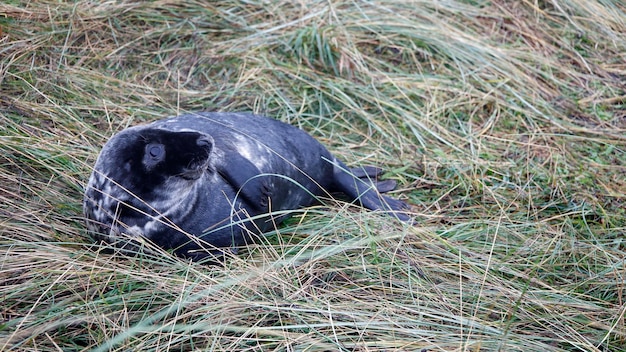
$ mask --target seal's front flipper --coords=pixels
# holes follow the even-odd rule
[[[228,165],[217,165],[216,170],[234,190],[238,192],[238,197],[242,197],[245,201],[256,209],[261,211],[266,210],[268,204],[268,200],[271,196],[271,191],[267,177],[262,175],[262,173],[251,161],[240,155],[236,154],[228,155]]]

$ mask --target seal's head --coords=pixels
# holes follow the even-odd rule
[[[165,226],[175,227],[176,219],[170,219],[186,209],[187,197],[194,194],[194,190],[206,180],[205,175],[210,168],[213,139],[208,135],[195,131],[173,131],[145,126],[141,126],[127,129],[112,137],[104,146],[99,156],[87,186],[83,207],[88,227],[97,238],[113,243],[121,234],[150,237]]]

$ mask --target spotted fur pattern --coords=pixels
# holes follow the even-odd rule
[[[128,128],[113,136],[104,146],[97,160],[85,191],[84,210],[88,228],[95,238],[123,247],[132,248],[133,239],[148,239],[164,249],[171,249],[175,254],[195,260],[211,258],[223,249],[239,246],[268,231],[283,220],[285,211],[299,208],[312,204],[318,196],[328,196],[332,192],[342,192],[365,207],[390,213],[402,220],[409,220],[406,203],[381,195],[376,188],[376,184],[364,179],[377,176],[381,170],[373,168],[352,172],[309,135],[297,128],[269,118],[248,114],[224,113],[196,113],[165,119],[147,125]],[[393,189],[387,182],[384,190]]]

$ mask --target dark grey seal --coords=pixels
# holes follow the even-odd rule
[[[382,171],[372,167],[349,169],[311,136],[295,127],[267,117],[241,113],[196,113],[160,120],[147,125],[132,127],[115,134],[103,147],[86,188],[83,206],[88,228],[95,238],[123,247],[132,242],[132,238],[140,236],[167,250],[171,249],[177,255],[195,260],[214,259],[222,254],[221,250],[239,246],[272,229],[288,215],[289,211],[313,204],[319,196],[328,196],[334,192],[340,192],[367,208],[386,212],[404,221],[409,220],[406,203],[379,194],[395,187],[394,181],[372,182]]]

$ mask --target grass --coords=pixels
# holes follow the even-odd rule
[[[75,350],[358,351],[626,351],[624,314],[626,187],[626,6],[620,1],[555,0],[551,1],[462,0],[440,1],[244,1],[74,2],[9,0],[0,7],[0,350],[41,351]],[[82,190],[101,146],[116,131],[143,122],[195,110],[255,111],[306,129],[350,165],[379,164],[401,186],[395,195],[412,203],[418,225],[408,228],[389,218],[337,202],[307,209],[222,266],[193,265],[156,249],[134,257],[112,254],[88,239],[81,215]]]

